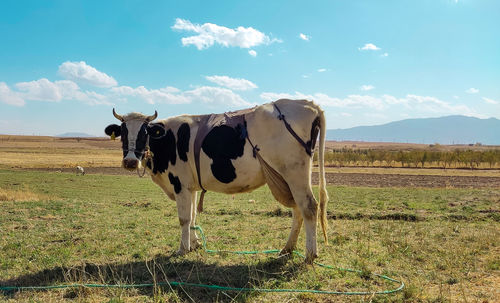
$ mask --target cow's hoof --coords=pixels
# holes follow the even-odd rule
[[[293,252],[293,248],[286,248],[286,247],[282,249],[279,254],[280,258],[282,256],[291,257]]]
[[[179,249],[176,253],[177,256],[181,256],[186,255],[189,251],[190,250],[183,249]]]
[[[196,250],[202,247],[202,245],[201,241],[197,239],[197,240],[191,242],[190,245],[191,246],[190,249],[192,251]]]
[[[305,263],[309,265],[313,265],[314,264],[314,260],[318,257],[318,255],[314,253],[309,253],[309,252],[306,254]]]

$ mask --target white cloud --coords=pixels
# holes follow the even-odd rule
[[[127,99],[131,97],[144,101],[150,104],[186,104],[198,102],[213,104],[235,106],[251,106],[253,104],[246,101],[240,96],[231,90],[226,88],[205,86],[196,88],[188,91],[180,91],[179,89],[172,87],[168,87],[157,89],[148,89],[142,86],[135,88],[124,86],[114,87],[110,90],[118,97],[121,97]]]
[[[302,99],[313,100],[318,104],[325,107],[348,108],[369,108],[381,111],[385,111],[395,107],[404,107],[398,110],[407,110],[413,112],[419,112],[426,115],[435,114],[448,115],[453,114],[457,114],[480,117],[482,116],[467,106],[462,104],[453,104],[434,97],[426,96],[421,96],[409,94],[403,98],[399,98],[389,95],[383,95],[379,97],[366,95],[349,95],[345,98],[332,97],[322,93],[316,93],[312,95],[304,94],[296,91],[295,94],[265,92],[259,95],[264,101],[272,101],[283,98],[288,99]]]
[[[345,117],[351,117],[352,115],[353,114],[343,112],[339,114],[342,116]]]
[[[250,81],[245,79],[235,78],[231,78],[227,76],[219,76],[213,75],[215,76],[206,76],[205,78],[209,81],[228,88],[232,90],[243,90],[241,91],[249,90],[257,88],[257,85]]]
[[[58,73],[65,78],[71,80],[82,83],[88,84],[99,87],[112,87],[117,85],[117,81],[112,77],[104,73],[99,71],[93,67],[87,64],[83,61],[77,62],[73,62],[67,61],[60,65],[59,68]]]
[[[280,40],[274,39],[271,40],[267,35],[251,27],[247,27],[247,28],[240,26],[235,29],[225,27],[210,23],[206,23],[201,25],[192,23],[188,20],[177,18],[174,25],[171,28],[175,30],[187,31],[196,33],[197,35],[182,38],[181,41],[184,46],[193,45],[199,50],[205,49],[212,46],[217,43],[225,47],[232,47],[249,48],[263,44],[269,44],[273,42],[280,42]]]
[[[261,99],[265,100],[266,101],[274,101],[280,99],[303,99],[312,100],[311,95],[308,96],[298,92],[295,93],[295,95],[290,94],[286,93],[281,93],[265,92],[260,94]]]
[[[373,90],[375,87],[372,85],[362,85],[360,88],[360,90],[365,91]]]
[[[24,99],[20,97],[17,93],[11,90],[6,83],[2,82],[0,82],[0,102],[3,103],[16,106],[22,106],[26,105]]]
[[[248,52],[251,56],[256,57],[257,56],[257,52],[254,50],[249,50]]]
[[[211,104],[220,104],[234,106],[250,106],[255,105],[244,100],[242,97],[230,90],[225,88],[204,86],[188,91],[184,92],[184,95],[189,98],[193,102],[200,101],[204,103]]]
[[[299,99],[314,100],[318,104],[323,106],[342,107],[361,107],[359,106],[374,108],[380,110],[384,108],[383,101],[375,97],[364,95],[365,96],[357,95],[350,95],[346,98],[342,99],[341,98],[331,97],[325,94],[321,93],[317,93],[313,95],[308,95],[297,92],[294,94],[265,92],[260,95],[261,99],[268,101],[273,101],[279,99]]]
[[[408,103],[408,101],[406,99],[402,98],[397,98],[393,96],[385,94],[386,95],[382,95],[382,97],[381,97],[384,102],[390,105],[394,105],[399,104],[407,105]]]
[[[390,55],[386,52],[382,54],[381,57],[387,57]]]
[[[386,108],[386,106],[384,102],[380,99],[376,97],[365,95],[349,95],[347,98],[341,99],[340,103],[342,106],[351,107],[366,107],[373,108],[379,110]]]
[[[495,104],[499,104],[499,101],[494,100],[489,98],[483,97],[482,99],[487,103],[497,105]]]
[[[168,87],[157,89],[148,89],[143,86],[141,86],[134,88],[127,86],[111,87],[111,91],[118,96],[123,97],[134,97],[151,104],[163,103],[168,104],[181,104],[190,103],[191,101],[186,97],[181,94],[177,94],[181,91],[174,87]]]
[[[320,72],[325,72],[328,70],[324,68],[321,68],[316,71],[322,73]]]
[[[100,94],[93,91],[87,91],[83,92],[79,91],[76,91],[73,99],[86,103],[90,105],[113,105],[113,103],[109,101],[109,97],[105,95]]]
[[[372,112],[368,113],[364,113],[363,115],[366,117],[380,119],[384,119],[388,118],[387,116],[381,113],[377,113]]]
[[[479,90],[475,88],[470,88],[465,91],[465,92],[470,94],[474,94],[479,93]]]
[[[382,48],[380,48],[375,45],[371,43],[368,43],[363,46],[363,47],[357,49],[362,50],[370,50],[377,51],[381,49]]]
[[[301,33],[299,35],[300,39],[304,40],[305,41],[309,41],[310,38],[311,37],[305,34]]]
[[[86,103],[91,105],[104,104],[111,104],[106,96],[97,93],[92,91],[87,91],[85,92],[81,91],[78,85],[72,81],[68,80],[64,80],[52,82],[44,78],[34,81],[17,83],[15,87],[19,90],[18,95],[24,100],[42,101],[51,102],[59,102],[65,100],[74,100]]]
[[[76,85],[75,83],[68,80],[62,80],[64,81],[71,82],[71,84],[65,82],[59,83],[63,81],[57,81],[58,83],[52,82],[45,78],[37,80],[28,82],[20,82],[15,85],[17,89],[21,91],[22,99],[29,100],[43,101],[54,102],[60,102],[63,98],[63,88],[68,90],[72,84]],[[58,85],[61,84],[61,86]]]
[[[436,113],[449,115],[450,114],[458,114],[462,115],[475,116],[481,116],[467,106],[462,104],[452,104],[434,97],[428,96],[421,96],[409,94],[403,100],[402,102],[408,105],[413,110],[431,113]]]

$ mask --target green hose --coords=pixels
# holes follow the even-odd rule
[[[325,290],[295,289],[277,289],[255,288],[247,288],[231,287],[183,282],[178,282],[174,281],[170,282],[146,283],[140,284],[72,284],[60,285],[38,286],[0,286],[0,290],[5,291],[36,290],[43,290],[86,287],[89,288],[139,288],[161,286],[172,286],[193,287],[224,291],[266,292],[283,293],[308,293],[319,294],[342,295],[372,295],[391,294],[402,290],[405,286],[404,282],[394,279],[384,275],[376,274],[371,275],[400,285],[397,288],[373,292],[367,291],[359,291],[349,292]],[[203,249],[208,253],[228,253],[244,255],[253,254],[272,254],[280,252],[280,250],[248,251],[227,251],[207,249],[206,238],[201,226],[195,226],[190,228],[197,230],[201,234]],[[317,262],[313,263],[324,268],[357,273],[363,273],[359,270],[343,268],[337,268]],[[293,253],[303,258],[306,257],[297,251],[293,251]]]

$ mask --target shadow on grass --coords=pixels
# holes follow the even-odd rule
[[[140,284],[172,282],[172,281],[240,288],[280,288],[280,285],[297,277],[304,270],[308,270],[300,259],[293,260],[288,257],[268,257],[252,264],[246,264],[249,259],[244,259],[236,264],[223,265],[203,261],[204,256],[200,256],[199,260],[190,260],[172,255],[158,255],[153,258],[145,261],[135,261],[127,263],[91,264],[86,264],[70,267],[58,267],[20,276],[9,280],[0,281],[0,286],[41,286],[71,284]],[[174,296],[178,296],[183,301],[207,302],[218,301],[234,301],[245,302],[256,296],[258,292],[248,292],[224,291],[188,286],[173,286],[165,285],[158,287],[142,287],[137,289],[140,294],[154,297],[158,293],[168,293],[175,292]],[[64,296],[68,298],[74,298],[78,296],[78,290],[68,288]],[[2,293],[8,297],[13,297],[17,290],[10,290]]]

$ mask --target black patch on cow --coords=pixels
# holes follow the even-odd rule
[[[128,130],[126,124],[127,123],[122,123],[121,126],[121,139],[122,143],[123,157],[127,157],[126,156],[128,152]]]
[[[217,180],[223,183],[231,183],[236,177],[235,169],[231,161],[243,155],[245,143],[245,128],[239,123],[235,129],[226,125],[223,125],[215,127],[209,132],[203,141],[202,145],[202,149],[213,161],[211,165],[212,173]]]
[[[151,137],[149,143],[151,152],[153,153],[153,174],[165,172],[168,168],[169,164],[176,165],[176,145],[175,136],[170,128],[163,137],[156,139]]]
[[[190,127],[187,123],[183,123],[179,128],[177,132],[177,149],[178,155],[181,160],[185,162],[187,162],[187,154],[189,150],[190,131]]]
[[[306,145],[310,147],[311,152],[311,156],[314,152],[314,149],[316,144],[317,138],[320,128],[320,119],[319,117],[315,117],[317,118],[313,121],[311,131],[311,135],[310,140],[306,142]]]
[[[137,136],[134,153],[138,159],[142,159],[146,145],[147,139],[147,134],[148,136],[146,129],[148,124],[144,123],[141,127],[137,135]]]
[[[115,137],[119,137],[121,134],[121,129],[119,125],[115,124],[111,124],[106,127],[104,131],[106,135],[111,136],[114,132]]]
[[[168,176],[170,183],[174,186],[174,190],[176,194],[179,194],[182,188],[181,185],[179,178],[175,176],[171,173],[169,172]]]
[[[150,136],[151,137],[155,139],[158,139],[162,137],[166,134],[166,131],[163,124],[159,123],[152,123],[147,126],[147,132]]]

